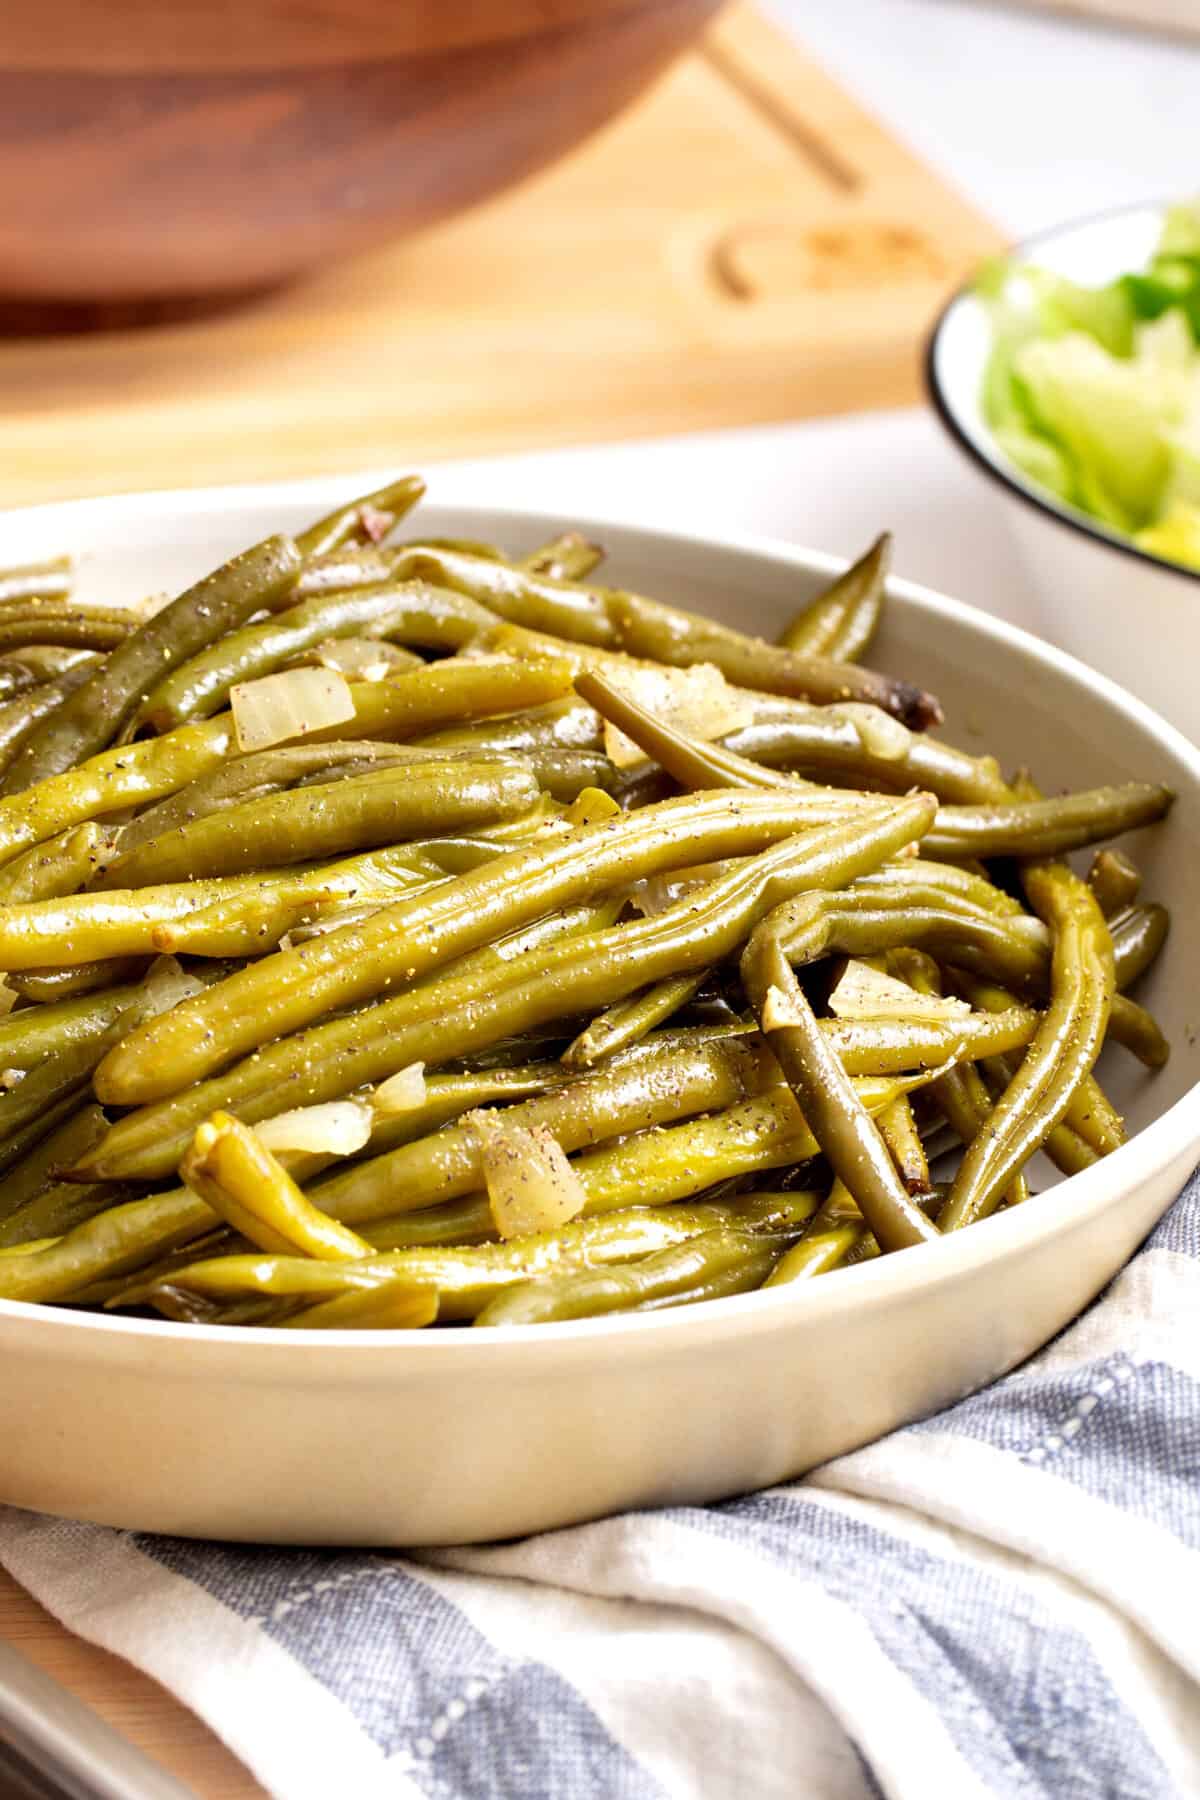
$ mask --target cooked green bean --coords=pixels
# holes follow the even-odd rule
[[[494,621],[488,613],[460,595],[416,583],[367,587],[309,598],[265,620],[218,638],[157,684],[142,703],[138,715],[159,732],[211,715],[227,704],[232,687],[282,668],[288,661],[326,639],[358,635],[398,638],[400,642],[433,649],[459,649]]]
[[[297,945],[344,928],[341,923],[332,923],[328,932],[301,937],[299,929],[323,922],[326,909],[336,917],[352,896],[358,899],[350,920],[355,925],[367,924],[384,907],[394,902],[398,894],[417,895],[441,883],[438,878],[410,880],[403,846],[317,867],[301,882],[288,885],[285,878],[272,878],[282,884],[270,890],[269,905],[258,904],[240,892],[154,929],[153,940],[160,951],[207,957],[246,956],[250,946],[265,953],[287,935]],[[503,941],[479,954],[485,958],[504,954]],[[549,926],[562,915],[553,915],[541,924]],[[394,861],[399,865],[393,874],[386,866]]]
[[[259,608],[291,590],[300,567],[300,555],[291,539],[276,537],[232,559],[126,635],[101,666],[30,736],[0,782],[0,794],[14,795],[103,751],[132,715],[146,689],[224,631],[235,628]]]
[[[945,800],[990,800],[1007,791],[992,759],[976,759],[911,731],[883,714],[837,706],[804,708],[788,703],[783,721],[744,727],[716,743],[702,741],[656,718],[598,669],[587,669],[575,677],[576,692],[687,788],[795,786],[797,776],[779,773],[773,764],[778,759],[816,774],[881,782],[887,791],[903,790],[917,784]],[[755,757],[764,741],[786,751],[786,755]],[[851,792],[844,795],[848,804],[858,797]]]
[[[126,642],[143,623],[143,615],[131,609],[103,609],[52,598],[35,598],[20,602],[0,603],[0,646],[22,649],[38,646],[54,646],[102,652],[107,652]]]
[[[737,1102],[713,1114],[693,1118],[668,1129],[650,1127],[603,1144],[576,1159],[571,1166],[586,1195],[585,1216],[672,1203],[818,1156],[820,1149],[786,1089],[776,1086],[757,1102]],[[393,1192],[391,1213],[359,1222],[362,1235],[378,1249],[483,1243],[496,1237],[494,1218],[486,1195],[472,1193],[410,1210],[400,1210]],[[855,1085],[864,1105],[875,1114],[905,1091],[907,1079],[867,1078]],[[567,1148],[572,1134],[559,1129],[552,1134]],[[757,1194],[745,1198],[760,1202],[765,1196]]]
[[[852,663],[868,649],[879,624],[892,548],[891,533],[884,532],[864,554],[799,614],[779,638],[783,646],[804,655],[828,656]]]
[[[282,1329],[414,1329],[430,1325],[437,1319],[438,1301],[436,1289],[429,1285],[418,1285],[401,1275],[364,1290],[359,1290],[302,1308],[299,1312],[277,1321]]]
[[[789,1240],[767,1239],[726,1229],[716,1229],[619,1268],[560,1273],[510,1289],[494,1298],[473,1320],[476,1327],[532,1325],[604,1315],[616,1311],[639,1310],[744,1292],[762,1286]]]
[[[907,1095],[901,1094],[878,1115],[877,1123],[881,1136],[904,1186],[911,1195],[927,1193],[931,1186],[928,1161]]]
[[[1049,1160],[1065,1175],[1076,1174],[1100,1160],[1101,1153],[1065,1118],[1050,1133],[1042,1148]],[[982,1058],[979,1067],[985,1078],[992,1104],[1004,1093],[1019,1069],[1019,1058],[1006,1055]]]
[[[366,540],[370,544],[376,544],[416,505],[425,493],[425,481],[418,476],[410,475],[391,482],[338,508],[318,520],[298,534],[295,541],[298,549],[305,558],[326,557],[349,542]]]
[[[180,1136],[218,1105],[253,1123],[273,1110],[271,1092],[283,1081],[298,1103],[338,1096],[416,1060],[446,1062],[580,1009],[595,1010],[667,976],[708,966],[739,947],[758,917],[789,891],[836,884],[881,861],[925,828],[933,812],[932,796],[912,796],[851,827],[836,827],[783,842],[656,918],[610,928],[550,949],[481,981],[478,969],[426,983],[361,1012],[341,1017],[265,1048],[235,1069],[122,1119],[97,1160],[151,1176],[167,1168]],[[146,1034],[133,1033],[108,1060],[95,1085],[101,1099],[114,1093],[113,1069],[121,1073],[121,1092],[128,1093],[129,1051],[136,1048],[138,1073],[172,1092],[179,1080],[162,1083],[158,1049]],[[770,821],[775,837],[787,817],[757,810],[771,796],[744,796],[725,802],[722,814],[728,850],[744,849],[746,830]],[[575,840],[589,842],[591,871],[586,884],[593,892],[602,885],[603,852],[591,832],[580,831]],[[427,971],[433,962],[434,931],[427,921],[422,964]],[[690,846],[696,852],[706,815],[692,812]],[[287,954],[298,957],[345,935],[336,933]],[[479,882],[503,866],[504,858],[459,883]],[[427,896],[426,922],[450,884]],[[469,937],[459,915],[460,951],[485,934]],[[185,1002],[166,1017],[177,1022],[193,1003]],[[344,982],[349,972],[340,956],[333,971]],[[413,979],[415,947],[401,967]],[[262,1042],[262,1019],[258,1019],[251,1040]],[[651,837],[648,857],[662,850]],[[193,1023],[184,1038],[196,1045]],[[622,821],[599,830],[614,833]]]
[[[902,879],[890,885],[882,880],[872,886],[852,884],[844,891],[803,894],[780,909],[779,928],[787,960],[799,966],[834,952],[863,957],[904,946],[952,952],[961,966],[981,969],[1018,988],[1035,989],[1045,982],[1048,948],[1039,922],[1023,917],[1000,917],[957,904],[954,896],[944,894],[925,904]]]
[[[438,749],[459,748],[518,753],[549,748],[579,749],[601,751],[604,743],[602,724],[591,706],[573,694],[568,697],[528,708],[518,713],[473,724],[447,728],[415,740],[425,746]]]
[[[1166,940],[1170,925],[1170,915],[1164,907],[1157,905],[1133,905],[1107,916],[1113,947],[1117,987],[1123,990],[1134,984],[1156,960]]]
[[[0,1018],[0,1067],[28,1069],[71,1048],[80,1041],[90,1041],[104,1035],[110,1026],[136,999],[141,984],[133,983],[51,1005],[24,1008]]]
[[[6,978],[9,986],[20,996],[41,1006],[55,1004],[91,994],[99,990],[135,981],[146,969],[145,955],[112,959],[91,959],[66,967],[48,965],[10,972]]]
[[[992,1110],[993,1102],[979,1069],[973,1062],[962,1062],[948,1068],[931,1083],[928,1093],[945,1115],[946,1121],[963,1145],[969,1144],[986,1125]],[[888,965],[919,994],[941,998],[943,991],[940,973],[935,962],[922,952],[905,947],[889,954]],[[1017,1174],[1007,1191],[1006,1200],[1011,1206],[1028,1200],[1028,1185],[1024,1174]]]
[[[44,1136],[5,1177],[0,1195],[0,1217],[7,1219],[57,1182],[59,1171],[69,1166],[102,1138],[107,1129],[107,1121],[102,1110],[94,1104],[86,1104],[71,1111],[62,1122]]]
[[[0,868],[0,906],[64,897],[78,891],[104,866],[113,845],[113,833],[94,823],[89,822],[69,829],[19,855]]]
[[[391,553],[395,558],[408,558],[414,550],[449,551],[511,566],[514,560],[500,546],[483,540],[454,537],[422,536],[416,539],[403,540]]]
[[[86,1290],[90,1284],[139,1269],[159,1255],[211,1232],[214,1218],[212,1207],[185,1188],[110,1207],[74,1228],[57,1242],[31,1255],[0,1258],[0,1298],[47,1302],[68,1299]]]
[[[166,797],[212,771],[236,754],[231,714],[221,714],[195,725],[181,727],[157,739],[121,746],[99,754],[77,767],[38,782],[30,792],[0,799],[0,862],[76,823]],[[472,662],[452,659],[380,683],[352,685],[357,715],[350,722],[310,734],[308,743],[411,737],[453,718],[477,717],[543,701],[569,686],[569,671],[562,664]]]
[[[246,800],[287,789],[314,772],[335,780],[343,766],[370,761],[381,768],[404,754],[397,746],[350,739],[336,743],[298,743],[235,757],[146,808],[120,830],[120,847],[122,855],[163,834]]]
[[[885,1143],[820,1028],[790,966],[787,948],[792,926],[785,907],[767,917],[753,934],[741,961],[742,982],[758,1015],[762,1030],[834,1171],[852,1195],[880,1245],[889,1251],[936,1239],[937,1230],[914,1203],[895,1169]]]
[[[735,1210],[700,1206],[638,1209],[629,1213],[572,1221],[557,1232],[496,1244],[463,1248],[435,1247],[402,1251],[336,1264],[295,1257],[219,1257],[185,1267],[172,1275],[175,1284],[201,1296],[229,1299],[258,1294],[322,1299],[359,1288],[371,1288],[398,1276],[437,1289],[441,1320],[470,1320],[500,1291],[564,1267],[630,1262],[739,1217]],[[21,1286],[23,1298],[48,1281],[52,1259],[60,1282],[68,1279],[65,1264],[81,1260],[78,1252],[64,1254],[61,1245],[32,1257],[0,1259],[0,1295],[14,1297],[7,1288]],[[748,1228],[767,1232],[803,1222],[816,1206],[813,1195],[774,1196],[776,1204]],[[5,1262],[24,1264],[19,1273]]]
[[[73,647],[39,643],[0,653],[0,674],[5,680],[16,678],[23,688],[53,680],[78,667],[95,667],[100,659],[98,655],[87,650]]]
[[[894,889],[898,884],[906,887],[917,905],[965,905],[973,911],[1006,919],[1021,918],[1024,923],[1017,930],[1029,935],[1032,922],[1019,901],[970,868],[928,859],[922,854],[917,860],[894,861],[885,868],[861,877],[856,885],[859,891],[869,892],[875,888]],[[1034,928],[1039,941],[1049,942],[1043,928]]]
[[[285,596],[284,605],[289,607],[297,600],[323,595],[345,592],[364,587],[373,587],[390,582],[397,552],[373,547],[336,550],[325,555],[306,559],[290,595]]]
[[[21,1072],[17,1084],[0,1094],[0,1141],[7,1140],[39,1122],[47,1111],[67,1099],[81,1095],[92,1072],[107,1048],[118,1041],[123,1026],[120,1016],[104,1034],[92,1039],[81,1039],[40,1064]]]
[[[22,1167],[27,1156],[34,1151],[47,1135],[55,1131],[74,1113],[86,1098],[84,1082],[70,1085],[27,1124],[0,1141],[0,1174],[7,1175],[9,1171]]]
[[[1170,1047],[1156,1020],[1147,1010],[1125,994],[1116,994],[1112,1001],[1108,1025],[1108,1036],[1131,1052],[1149,1069],[1156,1070],[1164,1066],[1169,1059]]]
[[[571,672],[568,663],[550,658],[524,661],[451,658],[378,682],[351,685],[356,710],[354,722],[313,733],[310,742],[353,737],[388,741],[411,738],[454,720],[487,717],[558,698],[570,688]]]
[[[22,1205],[12,1208],[0,1222],[0,1249],[6,1250],[58,1238],[128,1196],[128,1191],[117,1189],[108,1184],[83,1184],[60,1181],[48,1185]]]
[[[73,560],[65,555],[49,560],[0,570],[0,602],[25,599],[35,596],[63,598],[71,594],[73,587]]]
[[[1057,798],[1015,802],[989,807],[943,807],[925,843],[930,855],[961,855],[986,857],[1002,855],[1043,856],[1058,855],[1160,820],[1169,810],[1175,796],[1163,786],[1132,782],[1121,785],[1068,794]]]
[[[6,1269],[0,1276],[0,1296],[31,1300],[58,1300],[72,1295],[87,1296],[94,1285],[146,1266],[180,1246],[208,1236],[213,1222],[212,1209],[184,1188],[116,1206],[75,1229],[18,1277]],[[440,1123],[437,1109],[447,1104],[456,1106],[462,1095],[439,1087],[424,1115],[425,1130]],[[492,1084],[498,1077],[488,1076],[472,1079]],[[395,1128],[397,1121],[385,1121],[382,1131]]]
[[[1124,1141],[1123,1124],[1095,1077],[1089,1072],[1080,1079],[1065,1116],[1068,1124],[1078,1129],[1097,1154],[1106,1154]],[[1005,989],[956,971],[956,983],[974,1006],[1001,1013],[1012,1004],[1013,995]],[[990,1062],[1010,1077],[1016,1073],[1017,1061],[995,1061],[996,1053],[989,1053]],[[1113,994],[1111,1006],[1116,1008],[1122,996]],[[1113,1036],[1111,1008],[1108,1035]]]
[[[0,706],[0,772],[7,768],[21,747],[41,722],[55,712],[71,694],[90,677],[96,665],[95,659],[89,658],[67,669],[63,674],[42,683]]]
[[[707,979],[710,971],[702,970],[680,976],[669,977],[609,1009],[597,1017],[570,1044],[560,1059],[567,1068],[585,1069],[638,1042],[687,1004]]]
[[[0,1030],[16,1041],[18,1052],[9,1066],[22,1077],[0,1099],[0,1140],[8,1139],[39,1120],[41,1108],[50,1109],[85,1082],[105,1053],[130,1028],[174,1001],[176,977],[165,964],[162,972],[138,984],[115,988],[96,996],[36,1009],[20,1055],[23,1014],[19,1012],[0,1022]],[[48,1051],[36,1060],[28,1060],[31,1041],[39,1036]],[[49,1024],[45,1015],[57,1015]]]
[[[1028,1045],[1036,1028],[1038,1015],[1029,1008],[1016,1005],[1001,1013],[973,1013],[953,1020],[935,1021],[849,1020],[821,1019],[821,1029],[842,1067],[851,1075],[882,1075],[920,1069],[935,1069],[958,1058],[974,1059]]]
[[[819,1154],[822,1148],[787,1087],[775,1086],[765,1093],[738,1101],[724,1109],[663,1129],[639,1133],[579,1156],[572,1166],[587,1195],[586,1214],[591,1215],[634,1205],[660,1205],[692,1197],[724,1182],[802,1163]],[[897,1095],[897,1084],[886,1081],[869,1081],[859,1103],[876,1111]]]
[[[69,967],[98,960],[191,949],[198,937],[186,927],[189,916],[222,904],[221,922],[231,947],[211,949],[211,920],[202,920],[205,955],[249,954],[275,940],[326,898],[360,891],[353,877],[341,876],[336,865],[326,871],[263,876],[250,875],[75,895],[18,906],[0,906],[0,965],[12,971],[38,969],[55,962]]]
[[[616,1067],[568,1083],[505,1110],[502,1118],[514,1125],[549,1128],[565,1151],[575,1152],[607,1139],[729,1105],[763,1085],[757,1053],[745,1040],[702,1038],[691,1044],[679,1040],[621,1061]],[[312,1192],[317,1204],[353,1225],[436,1204],[471,1193],[483,1183],[481,1155],[478,1137],[469,1122],[449,1125],[436,1134],[356,1164],[318,1185]]]
[[[425,1076],[425,1101],[398,1114],[376,1114],[368,1149],[372,1157],[430,1135],[475,1108],[503,1102],[515,1102],[545,1094],[561,1086],[567,1078],[559,1063],[547,1061],[494,1069],[436,1073]],[[294,1172],[303,1186],[318,1170]],[[327,1167],[329,1159],[323,1159],[322,1168]]]
[[[106,890],[116,886],[139,887],[246,873],[388,845],[437,833],[468,830],[521,814],[536,802],[540,790],[534,776],[518,763],[440,762],[380,770],[360,777],[252,799],[177,828],[118,858],[104,880]]]
[[[710,662],[737,685],[824,703],[864,699],[918,728],[939,723],[942,711],[934,698],[910,683],[818,657],[803,656],[695,615],[626,592],[560,583],[500,564],[446,552],[412,551],[412,570],[468,595],[505,619],[527,629],[676,666]]]
[[[896,732],[886,736],[870,718],[848,714],[845,706],[801,709],[794,703],[780,703],[774,717],[765,706],[758,721],[728,733],[721,740],[722,747],[746,761],[774,769],[790,769],[808,778],[867,785],[889,792],[902,791],[916,783],[947,803],[980,804],[1003,799],[1007,790],[993,757],[977,758],[940,741],[911,732],[906,742]]]
[[[19,664],[14,664],[6,660],[6,656],[0,653],[0,702],[6,701],[37,685],[37,678],[30,670]]]
[[[244,1124],[227,1114],[218,1112],[199,1126],[179,1168],[185,1184],[233,1227],[261,1249],[273,1254],[299,1253],[322,1260],[340,1260],[368,1255],[371,1249],[349,1229],[308,1201],[274,1156]]]
[[[866,1224],[847,1223],[824,1230],[806,1233],[799,1243],[784,1253],[764,1283],[764,1287],[771,1288],[809,1279],[844,1264],[849,1253],[858,1246],[867,1235]]]
[[[545,544],[522,560],[521,567],[533,574],[548,576],[554,579],[576,581],[585,579],[603,559],[605,551],[599,546],[591,543],[576,531],[568,531]]]
[[[1082,1079],[1090,1074],[1102,1046],[1115,985],[1112,948],[1104,918],[1090,888],[1061,863],[1029,864],[1024,875],[1027,894],[1054,932],[1050,1005],[1019,1070],[997,1103],[988,1126],[967,1149],[938,1222],[943,1231],[957,1229],[991,1212],[1011,1179],[1064,1117]]]
[[[1106,918],[1135,905],[1142,886],[1140,870],[1123,851],[1105,847],[1094,855],[1088,873],[1088,881]]]
[[[801,820],[785,795],[684,799],[576,831],[567,838],[516,850],[427,894],[389,908],[362,927],[346,929],[259,963],[227,984],[202,1011],[179,1008],[161,1034],[131,1037],[102,1073],[101,1092],[122,1105],[140,1104],[209,1074],[265,1040],[301,1029],[330,1011],[371,997],[400,980],[408,982],[497,935],[593,892],[620,887],[662,869],[757,849],[790,834]]]

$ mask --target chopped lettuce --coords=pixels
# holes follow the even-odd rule
[[[1128,272],[1102,288],[1086,288],[1044,269],[993,262],[976,284],[992,318],[992,345],[983,380],[982,408],[998,446],[1028,479],[1156,554],[1200,569],[1200,206],[1199,202],[1169,209],[1158,249],[1145,270]]]

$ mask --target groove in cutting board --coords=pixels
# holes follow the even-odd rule
[[[743,97],[778,129],[834,188],[850,194],[862,187],[861,177],[832,145],[812,131],[795,104],[773,92],[745,68],[729,44],[718,40],[714,33],[699,52]]]

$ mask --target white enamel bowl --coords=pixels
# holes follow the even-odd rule
[[[1200,1157],[1200,1050],[1192,1042],[1200,999],[1200,753],[1136,701],[1060,653],[957,602],[897,581],[876,661],[917,676],[944,698],[949,738],[1034,764],[1047,787],[1141,777],[1170,782],[1180,797],[1167,826],[1131,841],[1151,893],[1173,909],[1174,934],[1147,991],[1176,1047],[1168,1070],[1150,1080],[1122,1053],[1111,1054],[1104,1074],[1137,1135],[1119,1152],[1051,1194],[939,1243],[788,1288],[650,1316],[491,1332],[276,1334],[177,1326],[0,1302],[0,1500],[123,1526],[227,1539],[396,1545],[503,1538],[635,1506],[707,1500],[777,1482],[949,1402],[1018,1364],[1087,1304],[1156,1222]],[[5,561],[66,549],[88,551],[87,588],[115,597],[172,587],[270,530],[297,526],[346,487],[340,482],[85,501],[9,515],[1,528]],[[831,559],[769,542],[719,542],[578,520],[610,548],[612,578],[769,634],[835,570]],[[556,533],[563,520],[480,507],[424,510],[430,533],[492,539],[522,550]]]
[[[968,286],[951,299],[932,333],[926,364],[927,387],[937,413],[954,442],[992,483],[1041,602],[1047,629],[1055,639],[1095,669],[1120,681],[1196,740],[1200,740],[1200,682],[1195,671],[1200,644],[1200,574],[1150,554],[1030,481],[999,449],[981,412],[981,383],[992,336],[985,308]],[[1034,237],[1013,249],[1014,260],[1038,264],[1086,285],[1099,285],[1146,264],[1158,240],[1164,208],[1146,206],[1098,215]]]

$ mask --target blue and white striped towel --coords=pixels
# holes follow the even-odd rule
[[[731,1503],[626,1516],[493,1549],[400,1555],[260,1549],[150,1538],[0,1509],[0,1561],[67,1625],[148,1670],[210,1723],[276,1796],[296,1800],[810,1800],[976,1800],[1169,1800],[1200,1794],[1200,1175],[1136,1257],[1088,1313],[1031,1363],[984,1394],[825,1467],[807,1480]]]

